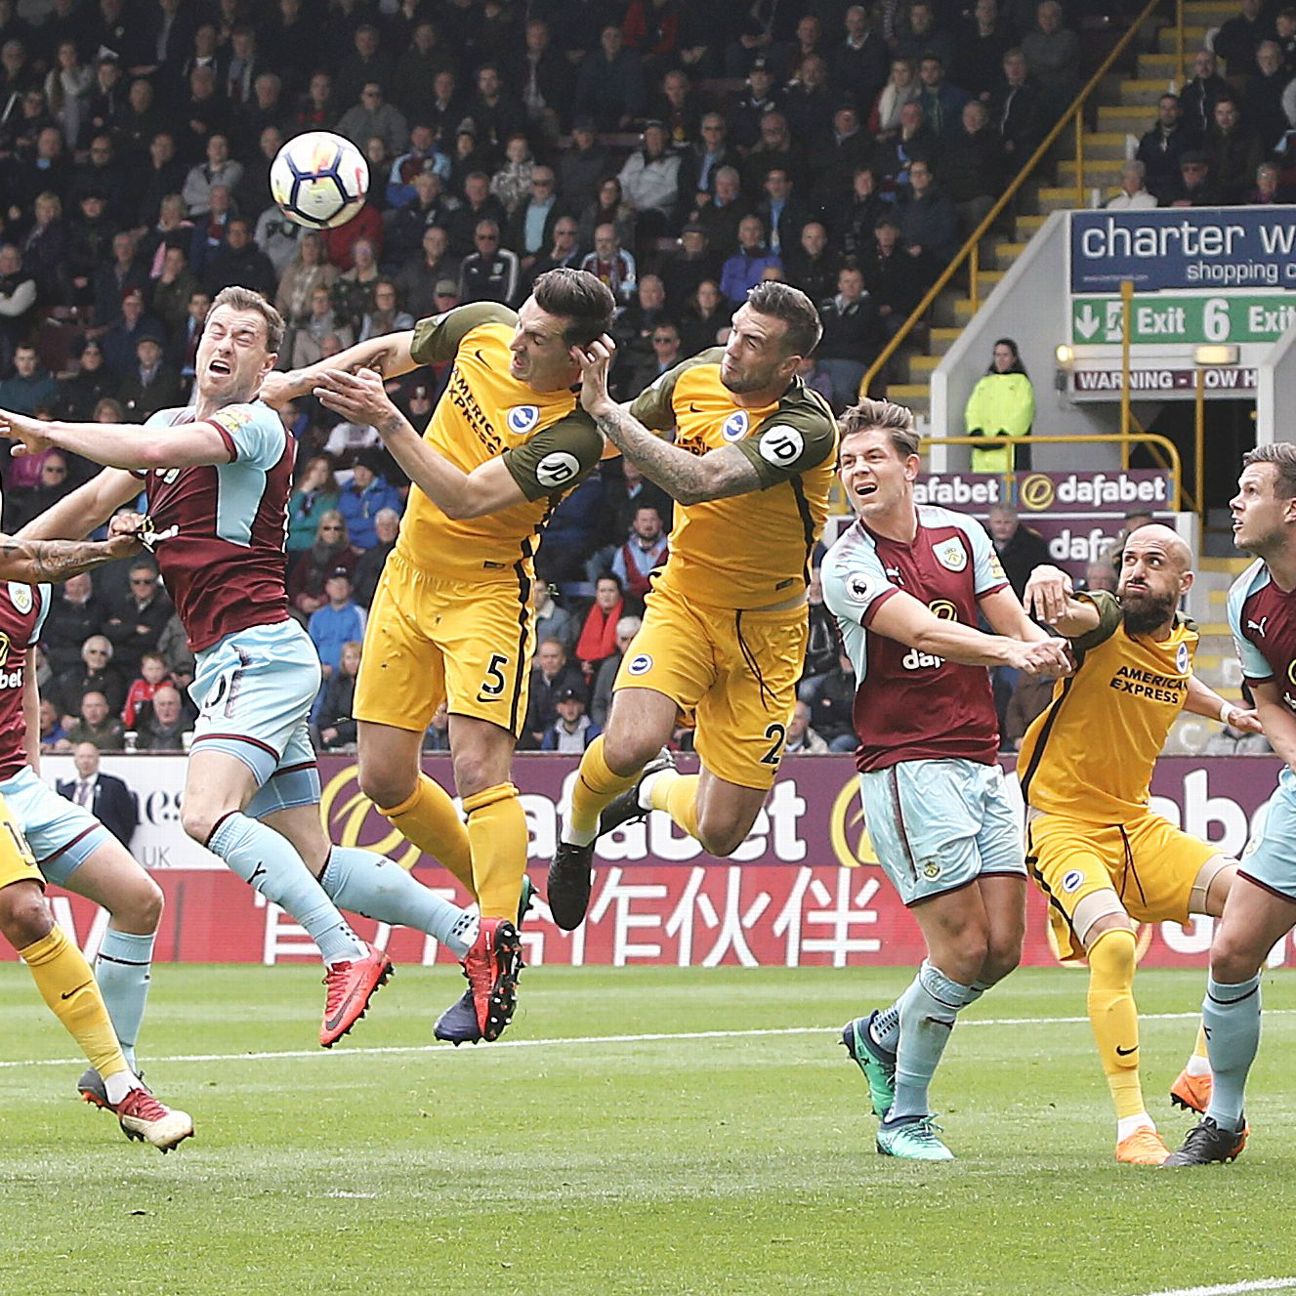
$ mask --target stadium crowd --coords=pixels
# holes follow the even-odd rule
[[[631,399],[677,361],[722,340],[731,313],[761,279],[788,279],[821,305],[824,340],[802,375],[840,410],[853,400],[868,366],[1082,85],[1080,27],[1102,7],[1015,0],[887,0],[874,10],[833,0],[757,0],[751,5],[686,5],[677,0],[379,0],[57,1],[39,24],[0,2],[0,408],[73,420],[136,421],[187,399],[204,320],[215,292],[236,283],[271,296],[289,324],[279,365],[297,367],[465,301],[522,302],[537,274],[560,264],[594,271],[617,295],[615,395]],[[672,503],[630,465],[612,459],[554,512],[537,565],[538,643],[523,747],[580,752],[605,719],[616,663],[637,626],[650,572],[665,559]],[[1296,160],[1296,11],[1244,0],[1179,95],[1164,96],[1113,206],[1282,200]],[[288,596],[318,645],[328,679],[314,713],[321,747],[354,742],[350,708],[367,606],[398,531],[408,484],[371,428],[346,424],[309,398],[283,412],[300,446],[288,541]],[[40,658],[42,745],[178,750],[192,719],[184,692],[194,661],[148,557],[76,578],[53,592]],[[372,182],[361,214],[340,229],[312,234],[284,218],[269,196],[268,163],[288,137],[320,128],[347,135],[368,157]],[[853,681],[815,581],[805,681],[789,751],[850,747]],[[51,452],[4,462],[4,530],[13,532],[92,473],[77,457]],[[449,374],[425,367],[390,385],[394,399],[417,427],[425,422]],[[426,745],[446,745],[441,716]]]

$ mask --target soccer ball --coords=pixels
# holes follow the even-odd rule
[[[282,146],[271,165],[270,184],[272,197],[284,214],[295,223],[311,229],[336,228],[353,218],[364,203],[370,180],[367,160],[351,141],[330,132],[308,132],[291,139]]]

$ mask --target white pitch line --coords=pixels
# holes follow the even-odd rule
[[[1227,1284],[1177,1289],[1148,1293],[1147,1296],[1242,1296],[1247,1293],[1271,1291],[1296,1291],[1296,1277],[1253,1280]]]
[[[840,1034],[841,1026],[830,1026],[602,1035],[498,1041],[482,1054],[471,1048],[464,1051],[464,1056],[484,1056],[497,1050],[547,1048],[580,1045],[624,1044],[809,1035]],[[461,1051],[447,1043],[433,1045],[352,1047],[336,1053],[321,1049],[247,1052],[230,1054],[196,1054],[161,1056],[147,1059],[148,1065],[367,1057],[385,1055],[427,1054],[444,1057],[459,1056]],[[1088,1024],[1088,1016],[1064,1016],[1048,1018],[1035,1017],[969,1020],[959,1023],[964,1029],[1025,1026],[1050,1026]],[[66,1067],[84,1064],[84,1058],[0,1061],[0,1071],[32,1067]],[[1143,1021],[1198,1020],[1200,1013],[1140,1014]],[[1273,1009],[1266,1012],[1269,1017],[1296,1013],[1296,1009]]]

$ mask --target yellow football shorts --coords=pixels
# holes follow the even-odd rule
[[[696,718],[695,748],[704,766],[718,777],[740,786],[762,789],[772,786],[780,762],[804,661],[808,627],[806,608],[774,612],[734,611],[687,602],[671,588],[656,583],[647,600],[643,625],[622,660],[613,689],[648,687],[673,699],[683,716]]]
[[[532,578],[521,576],[513,583],[442,580],[414,567],[394,551],[388,558],[369,613],[354,703],[355,718],[419,733],[426,729],[443,700],[451,714],[484,719],[519,736],[527,710],[531,656],[534,648],[534,615],[531,603]]]
[[[19,825],[13,816],[4,798],[0,796],[0,888],[22,881],[33,880],[44,888],[45,880],[37,867],[34,856]]]
[[[1076,907],[1084,897],[1105,889],[1115,890],[1127,914],[1137,922],[1188,922],[1191,889],[1203,865],[1221,853],[1220,848],[1180,831],[1159,815],[1149,812],[1122,825],[1102,826],[1052,814],[1034,816],[1027,826],[1027,866],[1050,902],[1050,920],[1061,958],[1082,958],[1085,952],[1072,926]]]

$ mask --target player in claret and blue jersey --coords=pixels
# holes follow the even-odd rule
[[[1258,558],[1234,584],[1228,598],[1228,617],[1238,653],[1266,738],[1286,764],[1256,836],[1248,845],[1214,934],[1203,1018],[1214,1085],[1205,1116],[1164,1164],[1174,1166],[1233,1160],[1247,1140],[1243,1106],[1245,1080],[1259,1046],[1261,1001],[1260,971],[1271,948],[1296,925],[1296,445],[1282,442],[1259,447],[1244,457],[1238,492],[1231,502],[1235,543]]]
[[[19,438],[31,452],[57,445],[109,468],[35,521],[27,535],[87,534],[136,496],[144,479],[149,515],[114,519],[113,528],[134,531],[151,544],[198,663],[191,694],[200,708],[184,795],[183,827],[246,881],[293,916],[315,939],[327,967],[327,997],[320,1040],[328,1048],[355,1025],[392,968],[386,954],[359,940],[339,910],[344,908],[387,923],[416,927],[437,937],[462,959],[474,993],[488,998],[497,972],[487,925],[438,897],[389,860],[362,849],[330,847],[319,816],[320,782],[306,722],[322,676],[313,644],[289,613],[283,579],[285,524],[295,446],[276,413],[255,396],[275,361],[283,333],[283,320],[260,294],[238,287],[222,290],[212,307],[197,355],[196,405],[157,413],[144,426],[43,422],[0,413],[0,432]]]
[[[859,519],[832,547],[821,568],[825,601],[836,616],[858,680],[854,711],[862,800],[869,833],[884,869],[921,928],[929,952],[914,981],[891,1007],[846,1025],[842,1040],[868,1081],[879,1125],[877,1151],[910,1160],[948,1160],[952,1156],[933,1126],[927,1090],[958,1014],[1018,964],[1024,934],[1026,877],[1021,827],[997,761],[999,734],[986,666],[1006,665],[1031,673],[1064,674],[1068,668],[1065,640],[1050,638],[1026,616],[980,523],[947,510],[914,504],[919,442],[909,410],[887,402],[866,400],[846,412],[841,421],[840,476]],[[999,633],[985,634],[975,628],[980,615]]]

